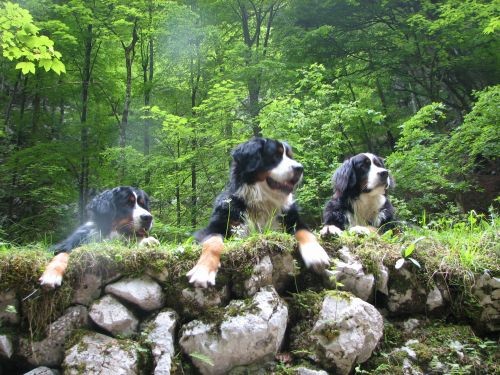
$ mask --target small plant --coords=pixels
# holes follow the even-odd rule
[[[399,269],[403,266],[406,261],[409,261],[415,265],[416,267],[421,268],[421,266],[419,262],[415,259],[411,257],[411,256],[415,250],[416,246],[416,243],[420,241],[426,237],[422,236],[411,242],[407,247],[402,249],[401,253],[402,257],[396,261],[395,268],[395,269]]]
[[[196,352],[194,352],[189,354],[191,357],[197,359],[206,364],[213,367],[214,365],[214,364],[213,360],[209,357],[203,354]]]

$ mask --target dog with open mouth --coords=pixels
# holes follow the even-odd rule
[[[369,153],[361,153],[346,160],[335,172],[332,179],[334,187],[334,195],[325,207],[323,217],[324,225],[320,232],[321,236],[338,235],[345,229],[360,234],[367,234],[381,230],[385,231],[391,228],[394,222],[395,211],[387,196],[387,189],[394,186],[394,181],[389,172],[385,167],[383,161],[379,156]]]
[[[87,243],[100,241],[106,239],[124,238],[128,240],[137,238],[140,246],[152,246],[160,244],[157,239],[147,236],[153,225],[153,218],[149,208],[149,197],[143,190],[128,186],[122,186],[105,191],[93,198],[87,207],[89,212],[90,220],[78,228],[67,238],[53,247],[55,256],[47,266],[39,280],[41,285],[48,288],[54,288],[61,285],[63,276],[68,264],[69,254],[74,248]]]
[[[303,166],[293,158],[291,147],[285,142],[264,138],[256,137],[236,147],[231,154],[232,160],[229,183],[226,189],[216,198],[212,214],[207,227],[195,233],[196,240],[202,244],[202,253],[197,263],[187,274],[190,283],[197,287],[205,288],[210,285],[215,285],[215,277],[220,264],[220,257],[224,247],[223,240],[235,234],[242,235],[248,234],[250,228],[259,230],[284,228],[288,233],[294,234],[299,244],[299,250],[306,266],[320,272],[329,266],[329,257],[313,235],[300,218],[298,207],[292,193],[303,177]]]

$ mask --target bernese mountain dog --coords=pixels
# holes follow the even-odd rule
[[[118,238],[137,239],[140,246],[150,246],[160,244],[155,238],[149,237],[148,233],[152,226],[153,217],[149,210],[149,197],[143,190],[128,186],[121,186],[103,192],[95,197],[87,207],[90,220],[78,228],[66,239],[52,247],[55,256],[46,268],[39,280],[41,285],[50,289],[61,285],[63,275],[68,265],[69,253],[75,248],[86,243]]]
[[[293,159],[291,147],[287,143],[270,139],[256,137],[236,147],[232,152],[232,160],[229,183],[225,190],[216,198],[210,220],[207,227],[195,233],[195,239],[202,244],[202,253],[197,263],[187,274],[190,283],[197,287],[205,288],[209,285],[215,285],[215,277],[220,264],[220,256],[223,249],[223,239],[236,235],[246,235],[250,229],[258,230],[283,228],[289,233],[294,234],[299,244],[299,250],[306,266],[320,272],[329,265],[329,257],[314,236],[300,219],[298,207],[294,201],[293,192],[303,175],[303,166]]]
[[[382,158],[370,153],[361,153],[346,160],[335,172],[332,179],[334,187],[334,195],[325,207],[323,216],[324,226],[320,232],[321,236],[336,235],[347,229],[358,234],[367,234],[371,232],[380,230],[385,231],[392,226],[395,211],[386,195],[388,187],[394,186],[394,181],[385,167]]]

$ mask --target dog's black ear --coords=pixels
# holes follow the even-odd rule
[[[90,213],[93,221],[97,223],[99,228],[106,234],[110,232],[112,225],[112,221],[115,215],[116,208],[114,202],[114,190],[108,190],[97,196],[88,204],[87,209]]]
[[[234,166],[236,173],[240,174],[244,182],[250,182],[251,174],[257,171],[262,164],[262,152],[266,141],[265,139],[256,137],[236,147],[231,154],[235,165]]]
[[[334,185],[334,189],[338,195],[344,195],[346,190],[351,189],[355,187],[357,181],[352,159],[344,161],[344,162],[335,172],[332,179],[333,185]]]

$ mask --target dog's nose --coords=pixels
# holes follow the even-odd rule
[[[378,173],[382,179],[386,179],[388,176],[388,171],[386,170],[385,170],[378,172]]]
[[[152,217],[153,219],[152,215],[148,214],[142,214],[144,215],[140,215],[140,218],[142,222],[148,224],[152,222]]]
[[[302,165],[300,164],[293,166],[293,170],[296,175],[298,175],[302,174],[304,169]]]

